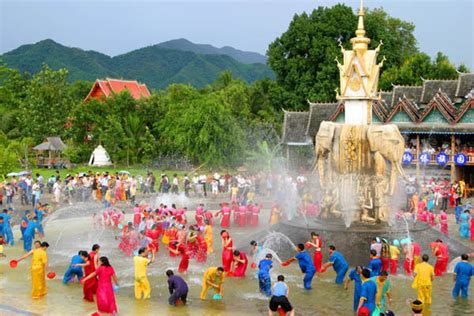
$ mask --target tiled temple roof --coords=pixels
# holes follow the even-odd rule
[[[388,105],[393,108],[401,99],[405,97],[415,103],[415,104],[418,108],[417,104],[421,98],[423,90],[423,87],[417,86],[399,86],[397,85],[393,87],[392,96],[392,103]]]
[[[455,95],[458,97],[464,97],[469,94],[474,87],[474,73],[467,73],[463,74],[459,74],[458,82]]]
[[[284,117],[283,130],[282,143],[297,145],[308,143],[308,139],[306,136],[306,128],[308,124],[309,112],[289,112],[284,110]]]
[[[459,75],[458,80],[423,80],[423,86],[394,86],[393,92],[380,92],[380,100],[373,101],[374,124],[379,123],[392,123],[398,125],[402,132],[421,132],[425,131],[452,133],[474,133],[474,121],[471,122],[474,109],[474,73]],[[308,112],[285,112],[282,143],[300,145],[304,143],[309,144],[316,134],[322,121],[335,121],[344,111],[344,105],[340,103],[310,103],[310,108]],[[401,112],[402,120],[397,114]],[[471,113],[465,117],[466,113]],[[377,117],[379,122],[375,122]]]
[[[423,80],[423,87],[421,96],[420,103],[424,104],[428,104],[440,89],[453,101],[455,96],[459,78],[458,80]]]
[[[320,123],[325,120],[327,120],[330,115],[334,113],[339,103],[313,103],[309,102],[310,106],[308,122],[306,128],[306,135],[315,135],[319,129]]]

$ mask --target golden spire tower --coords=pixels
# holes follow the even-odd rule
[[[381,42],[375,50],[369,50],[368,46],[371,40],[365,36],[364,18],[365,14],[362,0],[361,0],[358,15],[358,24],[355,32],[356,36],[351,38],[352,50],[345,50],[340,43],[343,59],[343,64],[339,63],[336,58],[340,74],[340,96],[338,93],[338,98],[344,102],[345,110],[345,123],[352,124],[371,124],[372,120],[372,101],[378,98],[378,84],[380,69],[383,64],[383,60],[377,65],[377,57],[382,44]]]

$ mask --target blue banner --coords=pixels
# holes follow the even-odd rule
[[[405,166],[406,165],[410,164],[413,160],[413,155],[409,152],[404,152],[403,156],[402,157],[402,162]]]
[[[418,159],[421,164],[426,165],[430,162],[431,158],[430,154],[426,152],[422,152],[424,153],[421,153]]]
[[[441,166],[445,166],[448,162],[449,161],[449,157],[446,153],[442,152],[440,152],[437,156],[436,154],[436,159],[437,163]]]
[[[467,157],[466,155],[462,153],[459,153],[455,155],[454,160],[456,165],[460,166],[464,166],[467,162]]]

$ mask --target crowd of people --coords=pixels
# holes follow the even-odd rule
[[[260,292],[269,298],[269,314],[277,312],[294,316],[295,310],[289,299],[289,286],[281,273],[273,283],[270,273],[275,264],[272,253],[264,253],[260,241],[251,241],[249,249],[236,249],[230,230],[262,225],[260,215],[264,205],[255,201],[266,196],[271,197],[290,190],[296,193],[299,201],[289,210],[286,202],[276,199],[271,203],[268,225],[277,224],[282,218],[289,220],[296,216],[316,217],[320,215],[320,208],[306,188],[308,182],[304,176],[288,177],[225,175],[214,174],[179,178],[175,173],[170,181],[165,173],[158,183],[150,171],[145,178],[133,176],[125,172],[113,174],[106,173],[67,175],[63,181],[57,172],[45,182],[39,173],[34,180],[29,174],[3,182],[2,188],[7,198],[6,207],[0,215],[0,256],[4,256],[3,245],[15,245],[12,230],[12,199],[18,194],[18,201],[33,211],[25,210],[20,222],[21,237],[25,254],[11,265],[31,257],[32,297],[37,298],[47,295],[45,277],[54,277],[54,273],[48,270],[47,243],[34,238],[45,239],[44,220],[51,212],[50,206],[42,202],[43,193],[49,192],[55,205],[93,199],[102,204],[104,209],[93,215],[94,226],[112,230],[116,236],[117,246],[126,257],[133,257],[135,299],[150,299],[152,289],[148,277],[147,267],[159,257],[167,256],[176,259],[176,268],[163,271],[167,276],[170,295],[169,305],[186,305],[189,288],[186,282],[180,275],[186,275],[191,261],[206,266],[208,255],[215,253],[214,231],[219,225],[221,244],[221,265],[207,267],[203,275],[200,298],[206,300],[209,289],[214,292],[213,299],[222,299],[224,295],[224,278],[249,278],[248,268],[254,269]],[[449,260],[448,245],[440,238],[434,240],[426,254],[422,253],[419,243],[408,238],[390,241],[385,238],[374,238],[368,253],[368,259],[351,270],[342,253],[333,244],[327,247],[329,262],[323,263],[323,236],[314,231],[307,241],[297,244],[296,255],[281,263],[283,268],[297,261],[303,276],[303,288],[311,290],[314,276],[332,267],[336,274],[335,283],[346,288],[354,281],[354,312],[360,315],[394,315],[389,309],[392,301],[390,280],[401,266],[406,275],[413,278],[413,288],[417,290],[417,299],[409,304],[415,314],[432,303],[432,283],[446,272]],[[415,186],[415,190],[407,190],[408,201],[406,209],[397,213],[398,219],[408,214],[417,222],[425,222],[432,226],[439,225],[441,234],[449,235],[447,210],[453,207],[461,238],[474,238],[474,221],[471,204],[463,202],[462,195],[465,184],[461,181],[450,184],[447,180],[432,179]],[[119,289],[119,281],[108,258],[100,255],[101,246],[95,243],[90,251],[78,250],[64,274],[63,284],[79,281],[83,284],[84,300],[91,302],[96,300],[99,313],[118,313],[114,293]],[[191,212],[186,207],[168,206],[163,203],[154,209],[144,202],[136,203],[137,192],[144,194],[158,193],[175,195],[183,192],[186,196],[228,198],[230,202],[221,202],[219,210],[209,210],[201,203]],[[453,296],[467,298],[470,279],[473,272],[469,259],[472,254],[463,254],[455,268]],[[430,256],[436,259],[434,266],[429,264]],[[127,221],[127,213],[133,217]]]
[[[235,277],[243,278],[249,277],[248,268],[255,269],[259,290],[269,298],[269,315],[275,312],[294,315],[295,309],[289,300],[289,288],[284,275],[279,275],[273,285],[270,272],[275,264],[271,253],[264,253],[260,242],[252,241],[248,252],[244,249],[236,249],[229,231],[230,227],[237,229],[246,225],[259,226],[258,215],[260,206],[248,201],[247,205],[223,202],[219,211],[206,210],[201,203],[192,214],[185,208],[169,207],[163,204],[154,209],[145,204],[135,204],[131,210],[133,217],[131,221],[126,222],[125,213],[115,208],[105,209],[102,214],[94,214],[94,224],[114,231],[118,241],[117,247],[128,257],[133,257],[135,298],[139,300],[151,298],[151,290],[147,269],[160,256],[168,256],[179,260],[176,268],[178,275],[171,269],[164,272],[168,278],[170,296],[168,301],[170,305],[186,305],[189,286],[180,275],[185,275],[191,260],[205,265],[209,254],[215,252],[213,232],[216,226],[220,227],[222,265],[207,267],[203,275],[200,299],[206,299],[208,290],[214,291],[213,299],[222,299],[224,295],[224,279]],[[406,275],[414,278],[412,287],[417,290],[417,299],[411,303],[413,312],[419,312],[432,302],[432,282],[445,274],[449,260],[448,246],[439,238],[430,244],[430,254],[422,254],[419,244],[408,238],[389,241],[385,238],[374,238],[368,252],[368,259],[351,270],[342,253],[333,244],[327,247],[329,261],[322,263],[323,239],[317,232],[313,232],[307,241],[297,244],[296,255],[281,263],[283,268],[297,261],[303,275],[303,287],[311,291],[314,276],[325,272],[331,266],[336,274],[335,283],[345,287],[354,281],[354,311],[359,315],[394,315],[389,309],[392,302],[390,278],[397,273],[398,266],[402,266]],[[95,243],[90,251],[80,250],[72,258],[63,278],[64,283],[79,281],[83,284],[83,293],[85,301],[96,301],[99,313],[118,313],[114,293],[119,287],[119,281],[113,268],[107,257],[100,256],[101,246]],[[44,232],[36,214],[26,217],[26,228],[22,236],[26,254],[17,260],[17,263],[31,256],[32,297],[38,298],[46,295],[45,277],[54,277],[48,269],[47,250],[49,246],[47,242],[31,242],[37,232],[43,238]],[[468,262],[469,254],[464,254],[455,268],[453,296],[467,298],[469,284],[473,271],[472,265]],[[429,264],[430,256],[437,258],[434,267]],[[40,204],[38,211],[44,211],[45,207]],[[403,254],[403,263],[398,263]],[[275,204],[273,213],[279,208]],[[160,245],[166,249],[160,252]]]
[[[463,195],[465,188],[465,184],[463,180],[451,183],[446,179],[432,179],[423,181],[418,187],[407,185],[407,206],[406,211],[412,215],[415,221],[425,222],[434,227],[438,226],[441,233],[447,236],[449,232],[448,213],[448,209],[453,209],[460,238],[471,238],[474,242],[474,217],[472,213],[473,208],[471,203],[468,202],[463,204]],[[400,214],[398,217],[404,216]]]
[[[435,139],[422,139],[420,143],[420,152],[426,152],[431,155],[435,155],[442,152],[448,155],[454,154],[451,147],[450,141],[439,142]],[[474,159],[474,147],[472,142],[460,143],[460,142],[455,144],[454,149],[454,153],[462,153],[466,155],[470,159]],[[413,154],[416,154],[416,137],[405,141],[406,146],[405,150]]]
[[[18,176],[14,175],[6,178],[0,184],[0,205],[12,206],[15,200],[23,207],[34,206],[45,198],[45,192],[49,194],[48,198],[56,205],[93,200],[101,201],[107,209],[120,200],[134,206],[138,192],[144,195],[157,193],[166,194],[178,194],[183,193],[188,197],[207,198],[229,196],[233,202],[243,203],[247,200],[252,200],[256,196],[271,196],[292,188],[302,195],[307,181],[305,177],[301,175],[294,178],[287,176],[260,173],[255,175],[233,174],[226,173],[222,175],[218,173],[183,175],[173,174],[172,178],[163,173],[158,180],[153,172],[147,172],[145,176],[139,175],[132,175],[126,171],[111,173],[107,172],[95,173],[91,171],[74,174],[68,174],[62,178],[59,171],[55,171],[46,181],[42,174],[36,173],[34,177],[28,172]]]

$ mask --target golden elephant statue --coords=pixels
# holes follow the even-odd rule
[[[357,174],[378,176],[382,176],[386,175],[387,166],[390,166],[390,184],[389,191],[391,196],[394,192],[396,187],[397,173],[406,179],[406,175],[402,168],[402,158],[405,147],[405,142],[396,125],[391,124],[383,125],[354,125],[334,123],[325,121],[321,123],[319,130],[315,138],[315,167],[319,172],[321,184],[333,187],[338,179],[337,175],[348,174]]]

